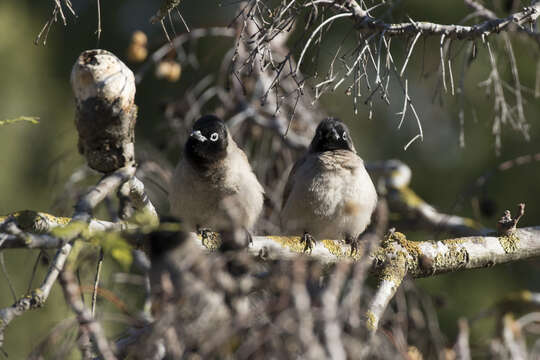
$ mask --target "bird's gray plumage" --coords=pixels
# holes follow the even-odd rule
[[[174,172],[170,186],[169,197],[172,214],[180,218],[188,230],[193,231],[198,226],[212,229],[217,231],[243,227],[249,231],[253,228],[263,208],[263,189],[252,170],[245,154],[237,145],[226,130],[227,142],[225,153],[214,161],[207,162],[202,167],[187,155],[180,160]]]
[[[372,214],[377,202],[377,194],[371,179],[364,166],[363,160],[357,155],[348,135],[339,141],[345,142],[340,146],[330,146],[317,144],[317,136],[321,136],[319,130],[307,153],[297,161],[290,173],[284,192],[281,216],[282,227],[285,233],[291,235],[301,235],[306,232],[318,239],[356,239],[365,229],[370,222]],[[332,130],[337,136],[348,131],[344,125],[339,132]],[[333,120],[337,124],[342,124]]]

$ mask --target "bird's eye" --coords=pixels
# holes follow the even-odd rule
[[[345,130],[342,135],[342,137],[345,141],[347,138],[347,133]]]
[[[215,132],[211,134],[210,139],[210,140],[214,142],[218,140],[219,136],[217,132]]]

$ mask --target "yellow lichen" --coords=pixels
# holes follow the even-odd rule
[[[407,269],[407,259],[406,255],[402,252],[398,252],[395,257],[384,266],[381,272],[379,277],[379,281],[384,281],[384,280],[392,282],[396,288],[400,284],[406,273]]]
[[[373,331],[376,330],[378,321],[377,320],[375,314],[370,310],[369,309],[366,313],[366,327],[369,331]]]
[[[34,210],[22,210],[11,214],[6,216],[0,216],[0,222],[4,221],[10,216],[14,217],[17,224],[22,230],[27,231],[33,232],[42,233],[49,231],[51,227],[68,224],[71,219],[66,217],[57,217],[47,213],[32,211]]]
[[[406,262],[407,268],[413,269],[417,267],[418,259],[422,254],[421,250],[416,242],[407,240],[405,234],[398,232],[393,232],[383,240],[381,248],[375,253],[375,257],[381,261],[385,261],[385,258],[388,253],[394,253],[392,254],[402,255]]]
[[[50,226],[45,218],[39,213],[35,211],[28,210],[24,210],[14,214],[14,217],[17,224],[23,231],[26,231],[40,233],[47,232]]]
[[[305,244],[301,242],[301,238],[296,236],[291,237],[283,236],[268,236],[268,239],[269,238],[285,247],[289,248],[291,250],[299,253],[303,253],[305,248]]]
[[[203,240],[203,237],[199,234],[197,234],[197,237],[201,242],[203,246],[212,251],[213,251],[217,250],[220,246],[221,244],[221,240],[218,233],[214,232],[208,232],[207,231],[206,236]]]
[[[450,240],[445,242],[445,244],[449,251],[439,253],[435,256],[434,263],[434,269],[439,269],[458,268],[464,265],[468,262],[468,253],[465,248],[459,245],[462,240]]]
[[[500,244],[503,248],[506,253],[512,253],[518,250],[519,248],[519,244],[520,240],[518,236],[514,233],[516,232],[511,232],[511,233],[505,236],[503,236],[499,237],[499,242]]]
[[[44,304],[44,295],[43,291],[39,288],[37,288],[33,290],[24,297],[29,300],[31,308],[39,308],[43,306]]]
[[[353,259],[358,260],[362,257],[362,250],[358,249],[352,256],[350,250],[346,247],[342,247],[337,240],[331,240],[325,239],[321,241],[321,242],[326,249],[333,255],[339,258],[345,258],[345,257]]]
[[[38,214],[43,217],[47,219],[51,224],[64,225],[68,224],[71,220],[71,218],[67,217],[59,217],[46,213],[43,212],[39,212]]]
[[[409,255],[416,257],[420,255],[421,251],[416,242],[407,240],[406,236],[402,233],[398,232],[394,232],[392,236],[391,236],[393,240],[399,243],[402,247],[406,249]]]
[[[326,249],[332,254],[338,257],[342,256],[341,249],[336,243],[335,241],[324,239],[326,240],[322,240],[321,242]]]

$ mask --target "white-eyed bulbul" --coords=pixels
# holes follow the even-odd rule
[[[312,248],[314,239],[342,239],[351,244],[351,254],[357,250],[357,238],[366,228],[370,221],[377,202],[377,194],[372,181],[364,166],[363,160],[357,155],[347,126],[336,119],[330,118],[322,121],[318,126],[314,137],[305,155],[296,162],[290,173],[284,192],[282,210],[280,215],[283,231],[289,235],[301,235],[305,246],[305,251]]]
[[[198,230],[202,228],[209,228],[215,231],[221,231],[242,228],[248,231],[252,230],[263,208],[263,189],[252,170],[245,153],[240,149],[232,138],[224,122],[214,115],[206,115],[197,120],[185,145],[184,156],[179,162],[172,177],[169,195],[171,213],[182,220],[188,231]]]

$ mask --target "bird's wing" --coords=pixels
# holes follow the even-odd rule
[[[265,190],[258,180],[246,154],[234,141],[230,145],[234,145],[234,154],[239,158],[237,158],[240,163],[236,162],[232,165],[235,167],[235,171],[241,169],[242,177],[249,177],[250,175],[253,180],[253,184],[257,187],[257,191],[265,195]],[[245,173],[249,171],[249,174]]]
[[[306,160],[307,156],[307,154],[306,154],[295,163],[290,172],[288,178],[287,182],[284,189],[282,200],[282,210],[287,202],[287,201],[294,185],[296,172],[303,164]]]

